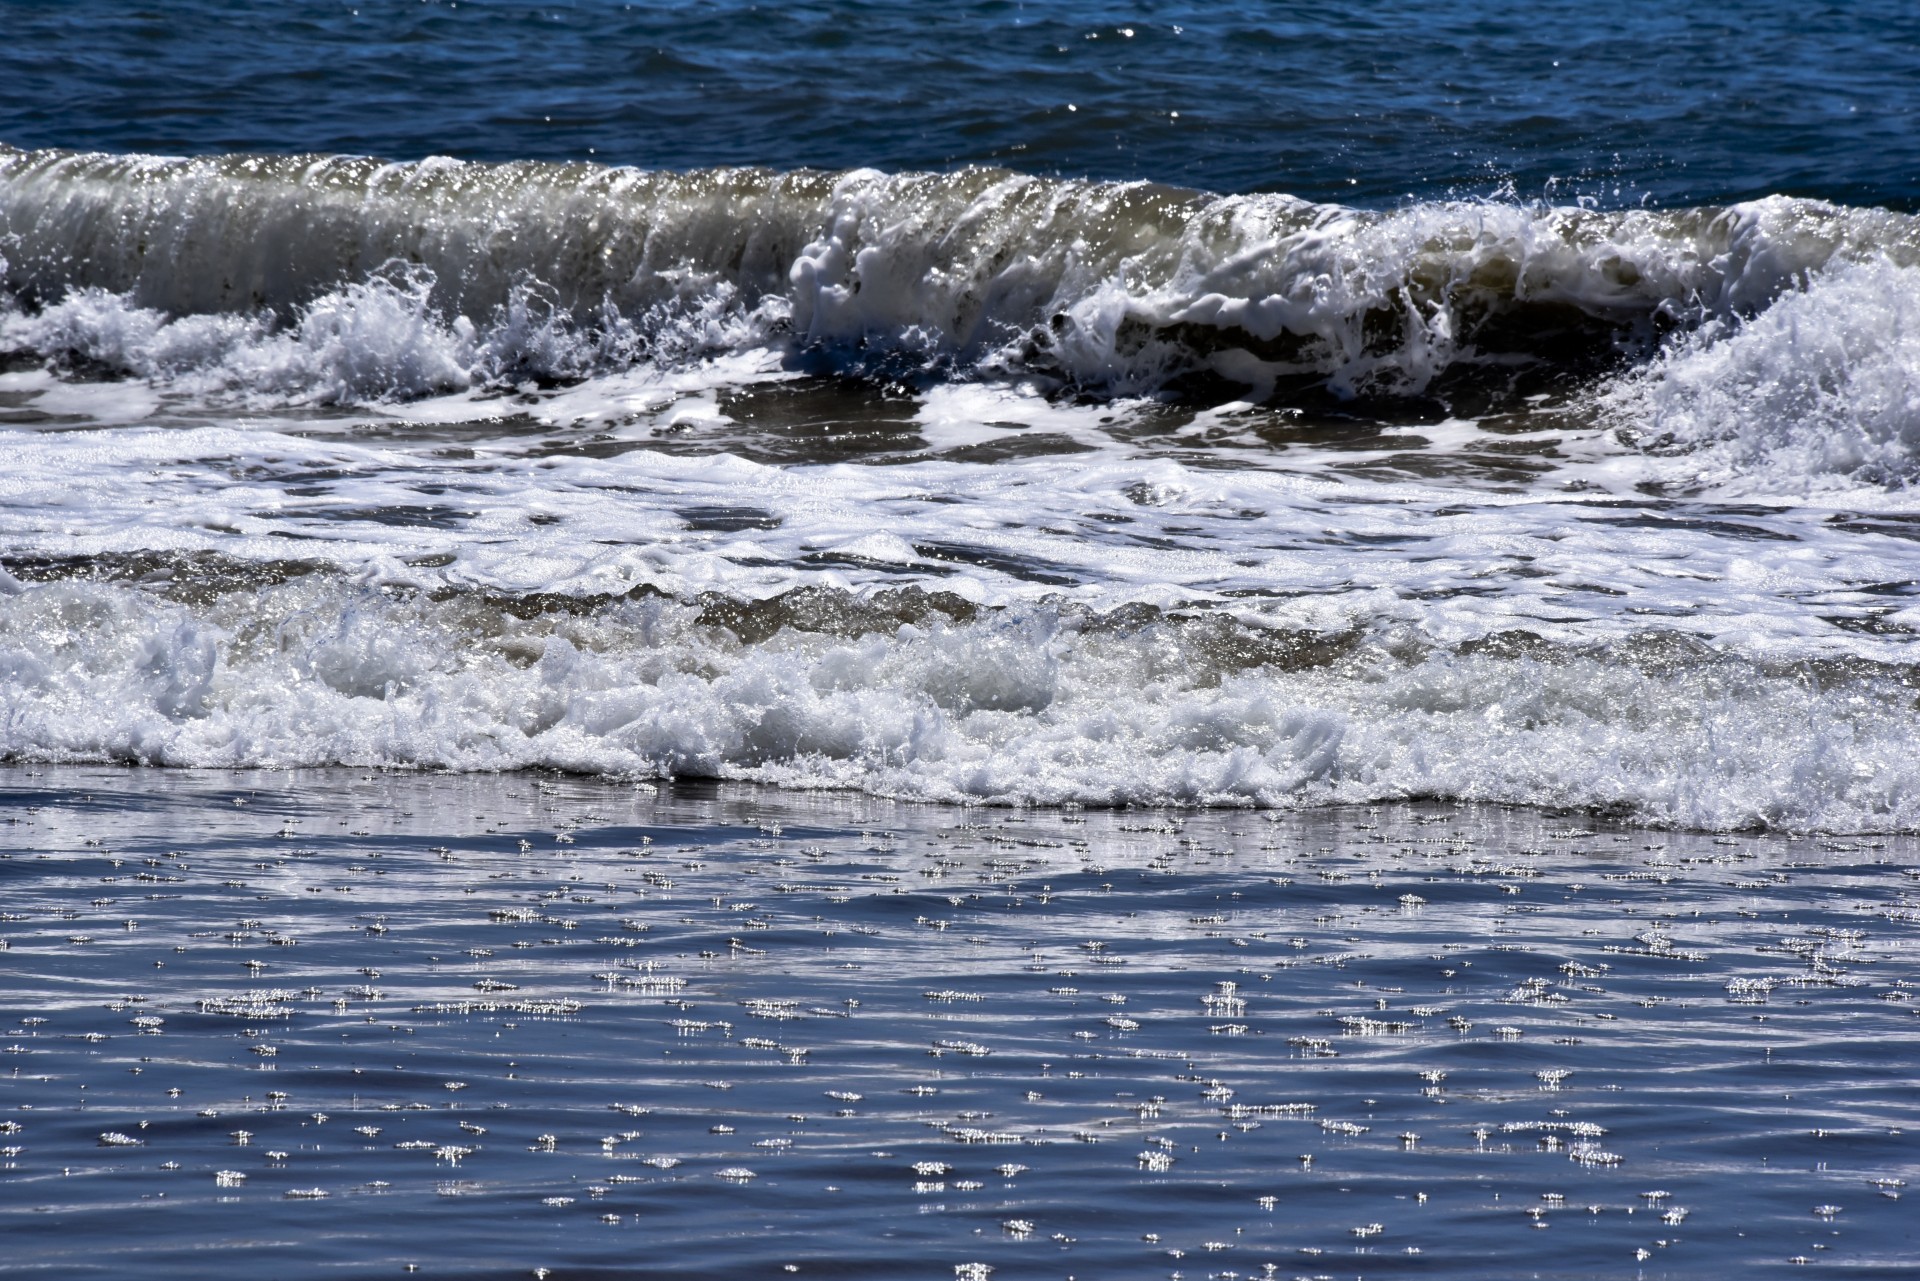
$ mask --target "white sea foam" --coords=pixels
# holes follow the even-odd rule
[[[11,349],[50,352],[99,364],[143,378],[176,392],[205,396],[236,391],[267,399],[330,403],[426,394],[471,385],[479,362],[471,323],[438,324],[424,311],[419,290],[383,281],[353,285],[317,300],[291,328],[280,330],[269,315],[190,315],[175,318],[98,289],[77,290],[42,311],[0,315],[0,343]]]
[[[1653,623],[1775,661],[1834,656],[1898,662],[1920,612],[1882,587],[1912,578],[1913,544],[1889,530],[1835,528],[1821,508],[1761,512],[1506,493],[1465,497],[1457,487],[1226,469],[1098,454],[974,464],[933,460],[892,466],[774,466],[723,453],[681,455],[634,448],[607,458],[546,452],[543,438],[498,432],[449,455],[440,442],[313,437],[242,424],[0,433],[0,543],[14,556],[91,559],[154,552],[220,556],[242,564],[316,557],[369,581],[438,589],[585,595],[645,588],[685,599],[711,591],[749,601],[808,586],[860,591],[916,586],[992,606],[1061,600],[1092,610],[1194,603],[1256,611],[1275,625],[1326,631],[1393,619],[1452,644],[1519,628],[1562,642],[1625,638]],[[709,402],[671,386],[653,386],[665,414]],[[712,513],[745,517],[713,527]]]
[[[833,348],[845,358],[1019,374],[1123,395],[1156,389],[1175,377],[1207,372],[1266,394],[1280,378],[1311,376],[1338,394],[1421,392],[1451,367],[1534,357],[1535,331],[1564,331],[1576,313],[1602,327],[1586,344],[1659,317],[1686,322],[1758,309],[1826,263],[1880,253],[1909,264],[1920,257],[1914,219],[1778,197],[1723,209],[1611,212],[1470,202],[1433,202],[1382,213],[1318,205],[1283,196],[1210,196],[1141,184],[1067,182],[981,169],[946,175],[715,170],[676,175],[558,165],[385,164],[352,158],[208,157],[194,160],[0,151],[0,230],[8,244],[7,285],[50,306],[77,289],[103,289],[169,317],[248,316],[162,335],[147,321],[122,334],[79,316],[30,336],[29,348],[56,352],[60,336],[136,372],[191,356],[270,390],[317,385],[357,397],[455,385],[478,368],[560,373],[680,347],[692,328],[730,349],[777,340]],[[266,311],[297,331],[259,362],[231,361]],[[395,263],[408,264],[402,284],[381,294],[355,294]],[[431,319],[443,333],[406,337]],[[1521,308],[1531,319],[1494,324]]]
[[[1657,361],[1622,378],[1601,400],[1609,415],[1646,448],[1676,456],[1672,471],[1679,483],[1725,495],[1839,496],[1847,490],[1905,488],[1920,477],[1920,269],[1882,259],[1836,265],[1750,319],[1718,320],[1679,338]]]
[[[1652,822],[1714,828],[1757,825],[1856,830],[1920,824],[1920,768],[1911,751],[1910,693],[1880,677],[1776,669],[1658,641],[1601,652],[1459,653],[1391,628],[1296,665],[1239,666],[1213,631],[1163,618],[1115,628],[1043,608],[845,636],[788,630],[749,646],[690,607],[652,598],[523,618],[477,597],[430,600],[312,577],[186,606],[134,587],[82,582],[6,586],[0,609],[0,747],[9,759],[134,761],[180,766],[357,764],[491,770],[539,766],[581,771],[743,778],[947,801],[1286,804],[1424,796],[1609,808]]]
[[[1,352],[0,583],[0,757],[220,765],[341,763],[706,774],[946,800],[1295,804],[1427,795],[1616,809],[1661,824],[1858,829],[1920,825],[1907,673],[1920,627],[1910,490],[1920,466],[1920,250],[1912,218],[1777,198],[1723,210],[1610,212],[1442,202],[1383,212],[1001,174],[655,174],[563,166],[221,158],[186,161],[0,152]],[[1441,395],[1460,369],[1537,370],[1569,352],[1539,410],[1364,427],[1292,417],[1287,395]],[[1252,399],[1174,399],[1169,389],[1213,374]],[[803,377],[822,370],[875,374],[860,386]]]
[[[1511,331],[1566,328],[1559,308],[1612,326],[1680,322],[1658,357],[1600,386],[1590,424],[1564,450],[1568,475],[1624,494],[1643,484],[1727,496],[1858,501],[1862,489],[1904,487],[1920,469],[1920,232],[1910,217],[1777,197],[1719,210],[1599,212],[1490,203],[1426,203],[1382,214],[1266,196],[1209,197],[1134,184],[1064,183],[980,170],[953,175],[704,173],[679,176],[582,167],[213,157],[194,161],[0,152],[1,276],[35,302],[0,300],[0,348],[134,376],[147,391],[38,393],[42,412],[124,421],[139,411],[361,405],[416,418],[472,416],[474,404],[540,385],[536,418],[615,421],[683,400],[703,387],[771,379],[802,350],[830,348],[844,367],[923,365],[943,371],[918,415],[931,448],[996,446],[1010,424],[1037,424],[1099,449],[1114,437],[1044,403],[1064,382],[1121,397],[1208,372],[1260,399],[1291,378],[1315,378],[1334,394],[1422,392],[1453,368],[1539,359]],[[1641,466],[1598,429],[1609,424],[1644,452]],[[1547,309],[1520,325],[1489,323],[1515,306]]]
[[[599,326],[580,326],[545,304],[536,287],[515,286],[482,326],[463,315],[446,318],[433,304],[434,278],[422,269],[396,265],[367,280],[348,284],[304,304],[284,323],[271,312],[172,315],[98,288],[76,289],[45,308],[0,307],[0,350],[46,353],[63,362],[84,361],[139,378],[172,397],[211,405],[376,404],[533,380],[575,379],[631,366],[643,347],[664,366],[712,350],[756,347],[768,318],[730,315],[724,294],[656,321],[644,345],[633,323],[610,313]]]

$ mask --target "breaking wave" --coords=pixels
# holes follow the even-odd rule
[[[1601,398],[1606,414],[1642,449],[1684,456],[1689,477],[1680,485],[1730,496],[1759,493],[1812,495],[1855,486],[1905,488],[1920,476],[1920,269],[1884,258],[1835,265],[1750,319],[1715,319],[1677,340],[1661,357],[1621,378]]]
[[[1723,208],[1617,211],[1457,201],[1370,212],[1274,195],[1213,196],[1153,184],[1064,181],[978,168],[947,174],[824,173],[726,169],[671,173],[557,164],[386,163],[353,157],[159,157],[0,150],[0,253],[12,309],[0,325],[0,347],[211,389],[324,401],[414,396],[478,384],[581,377],[610,366],[770,345],[855,368],[1024,379],[1042,391],[1288,399],[1427,396],[1461,385],[1560,388],[1651,353],[1670,332],[1739,325],[1835,265],[1905,273],[1920,262],[1920,222],[1902,215],[1779,197]]]
[[[610,774],[748,779],[947,802],[1286,805],[1428,797],[1574,807],[1682,827],[1883,830],[1920,826],[1920,763],[1913,758],[1911,673],[1872,664],[1770,664],[1661,632],[1588,649],[1511,634],[1449,647],[1403,624],[1328,633],[1285,632],[1220,616],[1138,611],[1101,616],[1048,606],[988,611],[919,591],[862,597],[828,592],[758,603],[677,601],[650,593],[592,601],[383,591],[328,573],[293,571],[232,578],[216,589],[65,578],[30,584],[0,574],[0,760],[125,762],[194,767],[349,765],[481,770],[539,767]]]

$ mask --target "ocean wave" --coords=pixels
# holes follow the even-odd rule
[[[1453,200],[1371,212],[1270,195],[1215,196],[1149,184],[1065,181],[981,168],[946,174],[820,173],[730,169],[669,173],[557,164],[386,163],[353,157],[156,157],[0,150],[0,251],[15,309],[3,339],[12,349],[92,360],[128,372],[317,400],[404,396],[526,377],[564,379],[625,362],[763,345],[826,353],[847,366],[1011,376],[1046,390],[1283,398],[1428,395],[1464,378],[1509,383],[1528,366],[1584,377],[1617,364],[1623,351],[1650,352],[1663,331],[1756,314],[1834,261],[1920,262],[1920,222],[1902,215],[1778,197],[1724,208],[1610,211]]]
[[[1604,414],[1640,449],[1681,459],[1685,473],[1668,487],[1727,496],[1795,494],[1811,496],[1860,486],[1902,490],[1920,478],[1920,268],[1883,258],[1835,264],[1751,319],[1716,319],[1676,340],[1658,359],[1621,377],[1599,397]]]
[[[40,309],[0,308],[0,352],[33,352],[67,368],[132,376],[198,402],[268,405],[362,405],[391,403],[447,393],[577,381],[647,360],[680,364],[701,355],[751,348],[764,339],[766,318],[730,314],[725,292],[688,307],[659,307],[638,323],[610,310],[596,324],[582,325],[551,307],[535,285],[515,285],[482,327],[463,315],[448,318],[435,304],[432,272],[395,262],[373,275],[302,304],[286,322],[270,312],[173,315],[95,286],[78,288]]]
[[[1920,827],[1920,768],[1911,751],[1911,674],[1861,663],[1775,664],[1666,632],[1592,648],[1512,634],[1445,646],[1404,625],[1291,634],[1212,616],[1140,610],[1098,617],[1045,606],[990,611],[919,593],[766,603],[687,602],[646,594],[593,601],[381,590],[326,572],[230,577],[208,593],[62,577],[32,584],[0,574],[0,760],[111,761],[194,767],[349,765],[471,770],[545,768],[616,775],[732,778],[950,802],[1291,806],[1426,797],[1584,808],[1680,827],[1888,830]]]

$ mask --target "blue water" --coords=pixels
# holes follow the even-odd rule
[[[180,153],[317,151],[488,159],[591,159],[654,168],[742,164],[904,170],[992,164],[1048,175],[1142,178],[1221,192],[1277,191],[1362,205],[1511,188],[1521,196],[1674,206],[1789,193],[1851,204],[1920,205],[1920,8],[1894,0],[1818,5],[1771,0],[1732,6],[1635,4],[1598,9],[1566,0],[1367,4],[1355,12],[1301,3],[1129,4],[697,3],[333,0],[250,6],[196,0],[143,7],[101,0],[0,5],[0,140],[14,145]]]
[[[1653,1281],[1819,1275],[1906,1281],[1920,1255],[1913,1081],[1917,845],[1643,834],[1485,808],[1418,805],[1297,815],[964,811],[835,797],[506,776],[0,769],[0,935],[8,980],[0,983],[0,1270],[41,1278],[619,1278],[949,1281],[1584,1278]]]
[[[1521,5],[666,3],[297,0],[277,5],[0,2],[0,1272],[55,1277],[833,1277],[893,1281],[1340,1278],[1916,1276],[1914,1038],[1920,955],[1920,5]]]

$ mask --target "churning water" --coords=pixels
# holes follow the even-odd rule
[[[1911,1155],[1911,833],[1920,828],[1920,29],[1908,5],[1775,3],[1603,16],[1573,4],[1087,6],[302,0],[263,11],[193,0],[154,10],[83,0],[6,6],[0,93],[0,760],[7,764],[0,1016],[20,1069],[4,1078],[6,1268],[180,1276],[332,1273],[942,1276],[1752,1275],[1802,1259],[1895,1277],[1920,1258],[1896,1203]]]

